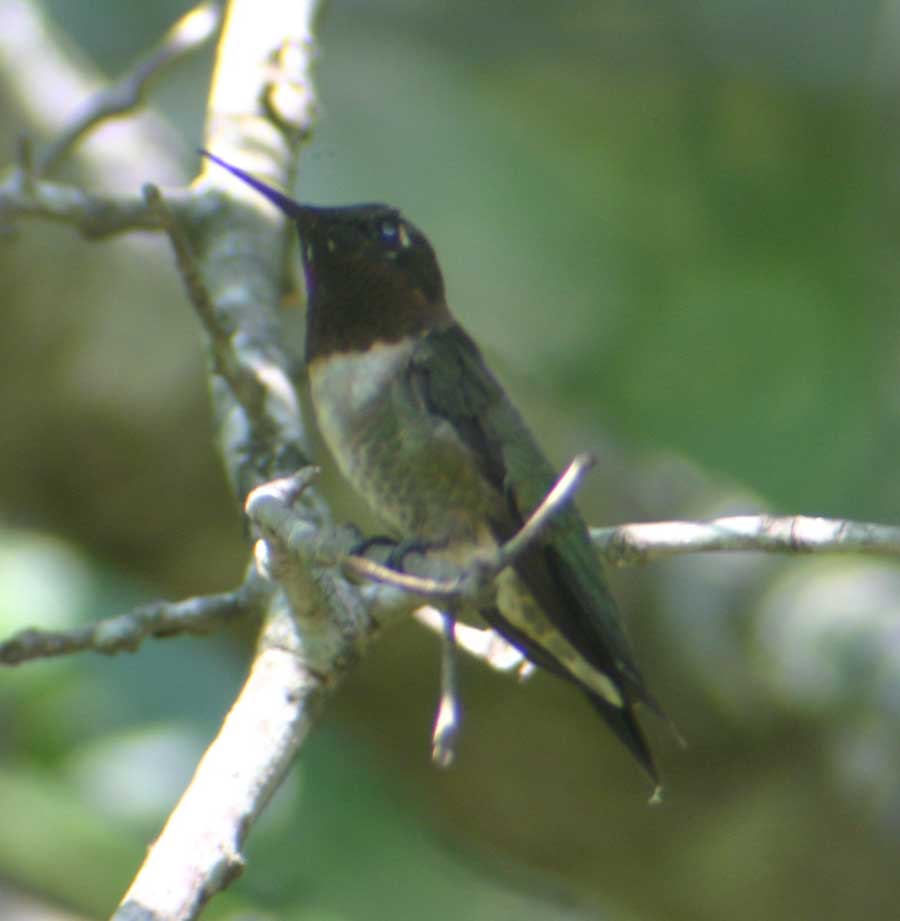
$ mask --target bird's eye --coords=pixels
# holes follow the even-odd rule
[[[396,244],[400,238],[398,225],[395,221],[389,220],[385,220],[380,223],[380,234],[383,241],[390,244]]]
[[[394,220],[387,219],[380,222],[379,227],[379,232],[383,242],[392,247],[398,247],[405,248],[409,246],[411,242],[409,233],[403,222]]]

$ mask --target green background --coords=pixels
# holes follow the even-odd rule
[[[317,204],[388,200],[425,230],[440,255],[452,308],[477,339],[559,466],[580,449],[601,456],[581,503],[592,524],[765,511],[893,522],[900,518],[895,456],[900,443],[897,223],[900,219],[900,5],[890,2],[787,4],[758,0],[334,2],[323,20],[318,68],[321,120],[301,162],[298,195]],[[441,773],[427,759],[438,678],[437,641],[410,624],[386,636],[350,679],[248,844],[246,874],[207,911],[210,918],[359,919],[591,918],[669,921],[889,918],[900,887],[900,569],[876,558],[776,558],[742,554],[693,556],[612,574],[631,635],[655,691],[690,743],[682,752],[658,723],[647,722],[666,777],[666,804],[648,809],[646,785],[579,696],[541,674],[524,684],[463,662],[465,721],[456,766]],[[144,599],[226,589],[238,582],[248,548],[212,446],[201,337],[163,241],[148,236],[92,245],[65,228],[32,223],[0,238],[0,635],[27,625],[60,626],[108,616]],[[21,892],[76,916],[105,916],[118,899],[241,683],[252,646],[252,628],[226,636],[150,643],[133,656],[38,663],[0,673],[0,899]],[[188,5],[53,1],[42,6],[76,49],[110,77],[120,72]],[[154,86],[153,103],[174,128],[160,143],[187,182],[195,170],[212,51],[182,62]],[[27,120],[19,88],[0,84],[0,140],[8,151]],[[150,150],[129,184],[176,181]],[[342,518],[365,520],[334,476],[326,482]],[[74,159],[63,174],[100,190],[106,183]]]

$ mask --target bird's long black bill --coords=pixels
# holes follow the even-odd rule
[[[250,174],[204,149],[200,148],[198,152],[237,177],[261,194],[287,215],[297,221],[305,221],[309,219],[311,209],[298,203],[280,191],[256,178]]]

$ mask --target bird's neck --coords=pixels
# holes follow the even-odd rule
[[[390,274],[375,271],[359,272],[349,268],[335,283],[329,283],[330,271],[327,276],[307,274],[309,297],[307,317],[306,356],[308,364],[317,358],[333,354],[367,350],[375,342],[393,343],[454,322],[444,297],[430,301],[422,290],[399,284]]]

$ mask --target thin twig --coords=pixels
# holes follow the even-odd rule
[[[151,183],[143,187],[144,200],[157,215],[170,240],[177,267],[192,304],[209,339],[212,371],[228,385],[230,395],[237,403],[244,419],[268,435],[286,430],[288,421],[298,418],[294,390],[281,365],[269,353],[255,353],[250,349],[240,356],[236,348],[241,339],[236,339],[214,301],[202,276],[202,272],[185,228],[161,191]],[[282,411],[283,419],[279,422],[269,417],[277,411]]]
[[[497,671],[504,672],[519,670],[525,664],[530,665],[521,652],[490,628],[481,629],[456,620],[454,633],[457,647],[468,654],[484,662]],[[430,606],[421,606],[412,613],[418,624],[441,636],[445,630],[445,617],[437,608]]]
[[[509,565],[529,546],[537,541],[559,513],[573,500],[586,475],[596,464],[595,455],[588,453],[581,453],[575,457],[539,506],[529,517],[523,527],[500,549],[500,569]]]
[[[99,124],[113,117],[127,114],[142,104],[148,83],[168,65],[201,47],[212,37],[218,27],[221,15],[218,5],[212,2],[203,2],[183,16],[169,29],[159,44],[135,63],[132,68],[115,82],[89,98],[83,109],[57,137],[54,141],[41,152],[36,161],[36,176],[43,176],[52,171],[81,139]]]
[[[800,554],[819,553],[867,553],[900,557],[900,527],[873,523],[802,516],[751,515],[724,517],[704,522],[678,521],[633,524],[591,529],[591,536],[602,557],[611,564],[619,566],[643,563],[685,553],[751,551]]]
[[[160,189],[152,184],[146,183],[142,191],[144,200],[151,211],[157,215],[161,226],[169,237],[178,270],[191,301],[207,333],[219,347],[213,354],[220,354],[222,347],[227,344],[227,333],[218,322],[209,293],[203,281],[192,247],[182,226],[179,222]]]
[[[387,566],[360,556],[350,555],[343,562],[343,567],[348,576],[370,581],[399,589],[427,601],[438,603],[451,601],[473,593],[473,584],[468,571],[453,579],[442,580],[400,572]],[[483,567],[479,566],[479,575],[489,570],[490,566],[486,563]]]
[[[38,0],[3,0],[0,4],[0,82],[34,135],[43,138],[54,138],[68,129],[71,123],[71,113],[80,109],[86,100],[102,92],[108,81],[79,51]],[[125,119],[109,119],[83,140],[78,149],[78,165],[87,185],[126,191],[136,188],[149,177],[160,183],[174,184],[182,181],[183,175],[180,163],[183,149],[182,139],[163,117],[147,106]]]
[[[62,656],[84,651],[92,651],[108,655],[125,651],[134,652],[146,638],[159,638],[185,634],[206,634],[225,627],[254,612],[259,613],[269,589],[253,572],[242,586],[232,592],[195,597],[176,602],[154,602],[141,605],[126,613],[65,631],[51,631],[31,628],[21,631],[0,644],[0,665],[16,665],[36,659]]]
[[[0,220],[7,223],[17,218],[39,218],[73,226],[87,237],[95,239],[138,230],[157,231],[162,227],[160,216],[142,197],[91,193],[71,185],[35,179],[17,165],[0,184]]]
[[[147,84],[163,67],[206,42],[217,28],[221,14],[216,3],[204,2],[188,13],[172,26],[157,48],[144,57],[116,83],[91,95],[81,113],[62,129],[54,141],[35,157],[29,138],[21,139],[17,149],[16,165],[7,179],[0,184],[0,222],[9,223],[15,218],[37,217],[76,226],[86,237],[97,238],[134,230],[160,230],[161,211],[145,198],[94,194],[70,185],[42,180],[89,131],[114,116],[129,112],[141,103]],[[27,10],[23,6],[18,12],[24,16]]]

